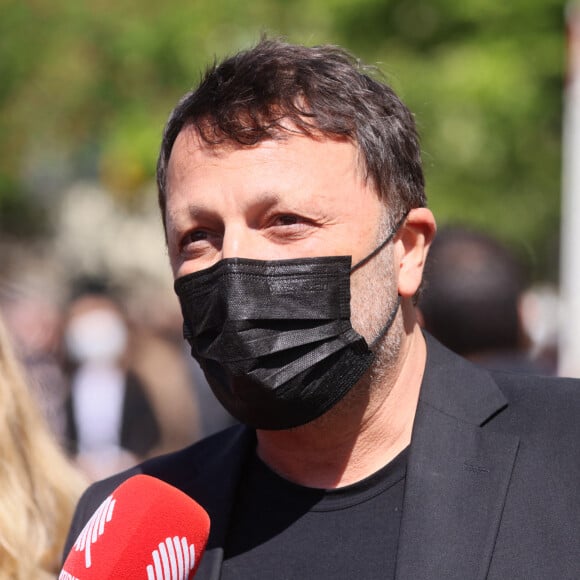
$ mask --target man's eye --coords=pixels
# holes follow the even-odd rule
[[[308,235],[316,227],[316,223],[309,219],[301,215],[293,214],[279,214],[272,217],[269,221],[268,234],[273,239],[277,239],[281,242],[291,241],[301,239]]]
[[[210,234],[204,230],[193,230],[182,237],[180,241],[180,250],[181,254],[190,257],[190,258],[202,251],[206,247],[209,242]]]
[[[203,230],[197,230],[190,232],[182,238],[182,245],[186,245],[197,242],[207,240],[208,238],[208,233]]]
[[[303,223],[304,220],[297,216],[292,214],[286,214],[277,216],[275,221],[275,225],[280,226],[290,226],[295,225],[299,223]]]

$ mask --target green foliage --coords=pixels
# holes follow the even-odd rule
[[[422,136],[430,202],[441,223],[463,221],[492,230],[527,256],[538,276],[553,275],[559,216],[561,109],[564,62],[564,6],[562,0],[513,0],[509,2],[434,0],[256,0],[252,2],[174,0],[170,4],[151,0],[0,0],[0,208],[10,207],[11,229],[24,231],[27,219],[19,219],[18,204],[23,210],[38,202],[50,208],[52,196],[72,178],[85,177],[100,179],[121,201],[134,201],[152,180],[162,127],[177,98],[194,85],[209,61],[256,42],[262,32],[285,35],[291,40],[312,44],[331,42],[344,45],[368,63],[377,63],[415,113]]]
[[[340,28],[347,44],[358,46],[368,59],[378,58],[385,63],[384,70],[415,113],[422,134],[429,199],[440,223],[465,222],[490,230],[517,249],[532,268],[534,276],[553,277],[559,217],[561,108],[565,57],[564,36],[564,10],[562,2],[550,0],[520,0],[504,3],[472,0],[468,2],[392,0],[388,2],[367,1],[344,15]],[[357,30],[366,30],[366,36],[357,36]]]

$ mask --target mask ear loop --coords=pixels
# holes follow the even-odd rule
[[[395,304],[392,309],[386,322],[383,327],[378,334],[368,347],[371,351],[377,344],[389,331],[395,319],[401,304],[401,296],[397,294],[397,299]]]
[[[409,213],[409,209],[402,216],[386,239],[382,242],[368,255],[352,266],[350,271],[351,273],[364,265],[374,257],[389,243],[390,243],[406,219]]]
[[[405,221],[409,213],[409,209],[403,215],[397,223],[387,238],[367,256],[355,264],[351,269],[351,273],[357,269],[364,265],[380,252],[393,238]],[[397,294],[397,300],[391,311],[387,320],[381,330],[369,346],[369,349],[373,349],[378,343],[388,332],[393,324],[401,304],[401,296]]]

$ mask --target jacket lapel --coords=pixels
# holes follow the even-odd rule
[[[486,577],[519,442],[518,437],[492,431],[493,416],[501,411],[508,403],[488,373],[455,356],[428,336],[428,360],[415,421],[409,460],[397,563],[397,580],[423,580],[438,578],[449,580],[482,579]]]
[[[196,580],[219,580],[226,542],[229,523],[236,496],[237,487],[241,477],[241,471],[249,453],[255,445],[255,436],[254,431],[241,427],[237,438],[233,439],[221,452],[204,472],[203,481],[195,483],[200,504],[204,506],[210,516],[211,523],[210,534],[205,554],[196,575]],[[224,466],[231,466],[228,472],[224,472]]]

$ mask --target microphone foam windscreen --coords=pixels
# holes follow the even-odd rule
[[[189,580],[194,576],[206,546],[210,525],[209,517],[205,510],[191,498],[176,488],[156,478],[145,475],[136,475],[123,482],[99,507],[79,534],[65,561],[58,580],[104,580],[108,579]]]

